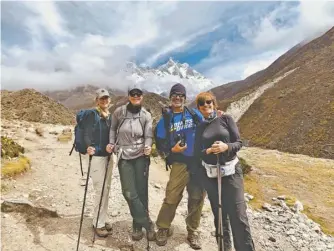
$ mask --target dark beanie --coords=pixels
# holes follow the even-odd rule
[[[173,85],[170,91],[170,96],[175,93],[182,94],[184,94],[186,97],[186,90],[184,86],[182,84],[178,83],[174,85]]]

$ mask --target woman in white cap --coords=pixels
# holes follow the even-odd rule
[[[149,216],[148,209],[148,180],[151,148],[153,135],[152,128],[152,119],[151,115],[146,109],[142,107],[143,93],[141,89],[133,85],[128,91],[128,103],[116,109],[112,116],[112,123],[110,131],[110,139],[106,150],[110,153],[113,151],[117,153],[118,159],[118,164],[123,195],[127,202],[133,219],[133,226],[132,239],[138,241],[142,239],[144,235],[142,229],[146,229],[147,239],[151,241],[155,240],[155,234],[154,225]]]
[[[113,160],[111,155],[106,151],[106,145],[108,144],[109,132],[111,124],[111,117],[109,113],[110,99],[110,95],[106,89],[100,89],[96,91],[96,107],[90,111],[85,119],[84,136],[84,140],[87,150],[88,155],[92,156],[91,163],[91,176],[95,193],[95,207],[93,221],[94,230],[97,236],[102,237],[106,237],[112,233],[112,227],[107,218],[108,203],[111,181]],[[105,175],[106,175],[105,187],[102,200],[101,198],[103,183]],[[98,211],[101,200],[101,205],[100,212],[98,215]]]

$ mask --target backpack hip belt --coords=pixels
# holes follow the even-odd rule
[[[239,161],[238,157],[237,157],[231,161],[225,163],[225,165],[220,165],[220,166],[222,177],[227,176],[229,176],[235,174],[235,167],[236,165]],[[202,162],[202,166],[205,167],[207,175],[210,178],[217,178],[217,165],[208,164],[203,161]]]

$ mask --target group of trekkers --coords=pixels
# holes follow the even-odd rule
[[[148,241],[155,241],[158,246],[165,246],[168,240],[173,234],[172,223],[186,187],[188,194],[188,213],[186,218],[187,240],[191,248],[196,250],[201,249],[200,237],[198,232],[204,201],[207,193],[211,206],[216,230],[216,238],[219,250],[232,251],[232,239],[236,251],[251,251],[255,250],[246,213],[246,204],[244,198],[243,174],[237,155],[242,146],[237,126],[232,117],[217,109],[217,100],[211,92],[202,92],[196,96],[196,109],[192,109],[185,106],[187,96],[185,87],[177,82],[170,90],[170,106],[166,107],[155,129],[153,129],[151,113],[142,106],[144,92],[137,86],[128,89],[128,103],[119,107],[110,115],[109,111],[111,99],[107,90],[99,89],[96,94],[96,106],[85,120],[84,135],[84,141],[87,153],[90,157],[92,179],[96,197],[93,221],[94,236],[106,237],[112,233],[112,225],[107,218],[108,205],[113,165],[117,165],[119,170],[122,193],[127,202],[132,218],[132,239],[139,242],[144,236],[144,230]],[[159,152],[166,162],[166,169],[170,171],[170,176],[166,188],[165,196],[155,224],[151,219],[149,214],[148,191],[149,170],[153,139]],[[96,119],[100,120],[97,127]]]

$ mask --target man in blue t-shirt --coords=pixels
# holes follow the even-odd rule
[[[201,249],[197,229],[199,225],[205,196],[205,191],[197,180],[191,175],[194,161],[194,146],[196,123],[202,121],[202,116],[198,110],[185,108],[186,92],[185,87],[180,84],[175,84],[171,89],[170,93],[171,107],[171,111],[168,111],[168,116],[163,116],[158,122],[156,130],[156,142],[158,150],[168,155],[167,160],[167,164],[172,166],[169,180],[167,184],[165,198],[156,222],[158,229],[156,240],[157,245],[162,246],[166,245],[168,237],[172,235],[171,224],[175,216],[177,207],[181,200],[184,189],[187,185],[188,199],[188,214],[186,221],[188,234],[187,239],[190,245],[194,249]],[[166,126],[170,131],[165,130]]]

